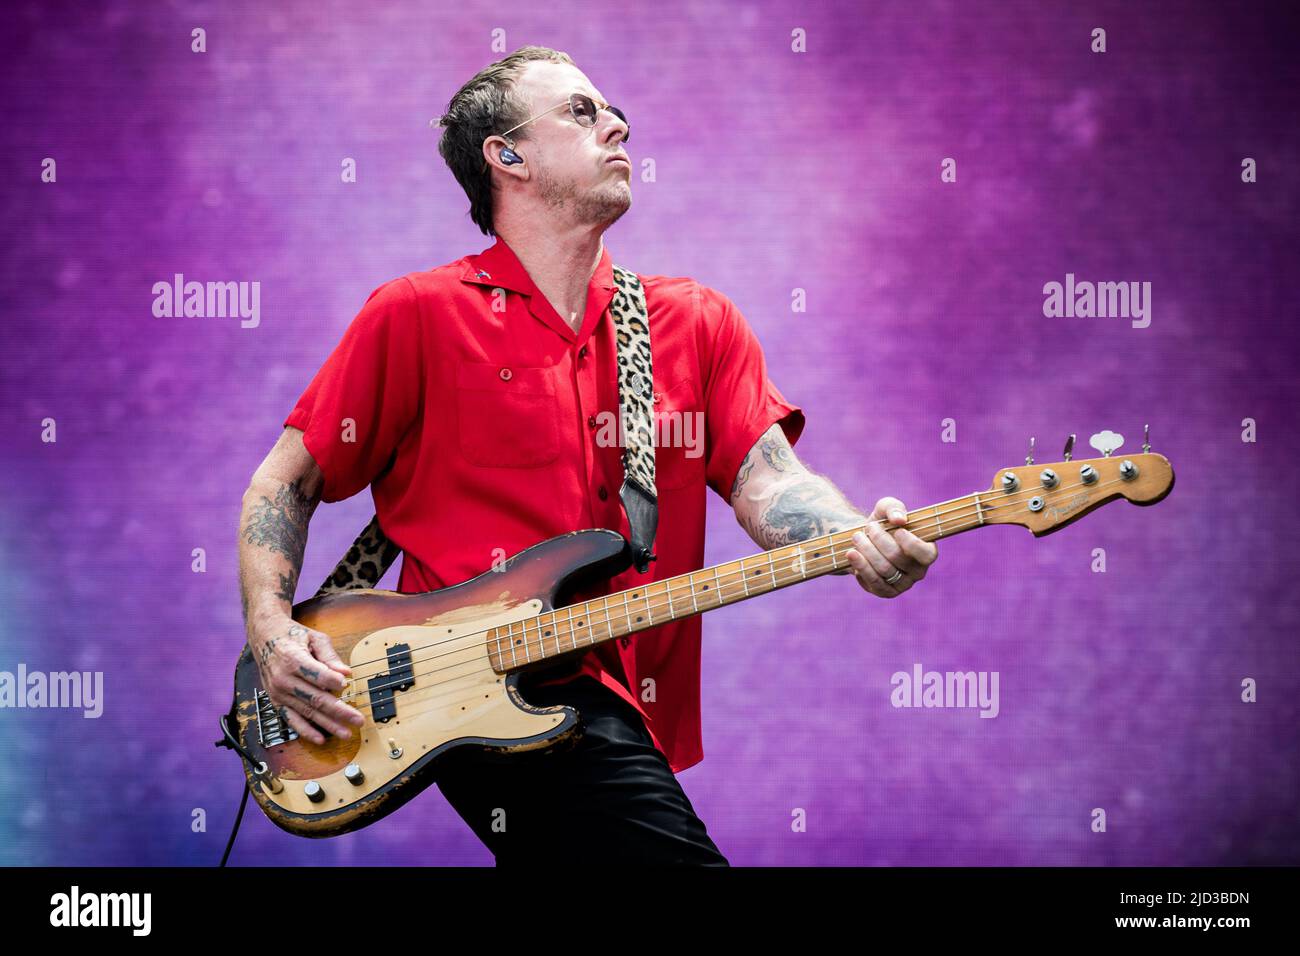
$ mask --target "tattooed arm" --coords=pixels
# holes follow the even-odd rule
[[[895,597],[921,579],[938,555],[936,547],[900,527],[885,530],[883,520],[906,524],[906,509],[895,497],[880,498],[870,516],[855,508],[828,478],[813,473],[797,459],[780,425],[775,423],[759,438],[740,465],[729,499],[741,526],[765,550],[865,525],[866,529],[853,537],[854,547],[848,553],[849,566],[831,573],[854,574],[862,588],[880,597]],[[893,586],[885,582],[901,571]]]
[[[240,587],[246,634],[266,690],[274,703],[285,706],[288,721],[298,734],[319,744],[326,739],[309,721],[339,736],[350,737],[346,723],[361,724],[364,718],[358,711],[338,700],[332,692],[343,688],[351,671],[337,655],[327,635],[297,623],[290,616],[306,545],[308,524],[320,500],[323,487],[323,475],[304,446],[300,429],[288,427],[254,474],[243,497],[239,541]]]

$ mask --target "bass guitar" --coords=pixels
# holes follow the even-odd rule
[[[259,806],[279,828],[305,837],[325,837],[357,830],[390,814],[435,781],[440,757],[456,747],[478,747],[509,754],[554,747],[581,732],[580,714],[571,706],[532,707],[519,691],[522,674],[572,659],[598,644],[807,581],[848,567],[846,555],[859,526],[585,601],[569,602],[573,595],[630,567],[629,545],[619,533],[604,529],[579,530],[537,543],[468,581],[427,593],[411,594],[368,588],[319,595],[292,607],[294,620],[325,633],[353,673],[340,696],[366,717],[347,740],[330,736],[320,746],[297,736],[263,689],[252,652],[246,644],[236,666],[233,705],[223,721],[243,757],[248,785]],[[1170,462],[1144,442],[1142,454],[1114,459],[1103,437],[1103,457],[1071,461],[1072,437],[1062,462],[999,469],[988,489],[909,511],[905,527],[927,542],[992,525],[1021,525],[1040,537],[1065,526],[1114,499],[1147,506],[1163,500],[1175,482]]]

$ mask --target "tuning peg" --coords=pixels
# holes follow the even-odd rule
[[[1076,436],[1075,434],[1071,434],[1066,443],[1064,453],[1064,460],[1069,462],[1072,458],[1072,450],[1075,442]]]
[[[1031,465],[1034,463],[1033,458],[1035,439],[1031,435],[1030,441],[1029,454],[1026,458],[1026,464]]]
[[[1122,446],[1124,442],[1124,436],[1109,430],[1105,430],[1090,437],[1090,445],[1102,453],[1104,457],[1109,457],[1112,452]]]
[[[1144,426],[1144,441],[1142,447],[1144,453],[1149,453],[1150,449],[1149,436],[1149,423]]]

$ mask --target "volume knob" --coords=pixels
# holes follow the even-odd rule
[[[321,802],[325,796],[324,790],[317,781],[313,780],[307,783],[304,788],[304,792],[308,799],[315,803]]]
[[[353,785],[360,785],[364,779],[364,773],[358,764],[354,763],[349,763],[345,769],[344,774],[346,779]]]

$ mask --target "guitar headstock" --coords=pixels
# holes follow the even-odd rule
[[[1146,506],[1157,503],[1168,495],[1174,484],[1174,470],[1165,456],[1149,451],[1150,445],[1144,441],[1142,454],[1111,456],[1123,442],[1122,436],[1106,431],[1093,436],[1090,443],[1105,454],[1098,458],[1072,460],[1074,434],[1067,442],[1064,461],[1035,465],[1031,452],[1024,465],[1001,469],[994,476],[989,493],[980,493],[982,524],[1016,524],[1026,527],[1036,536],[1045,535],[1075,521],[1103,504],[1122,498],[1134,504]]]

